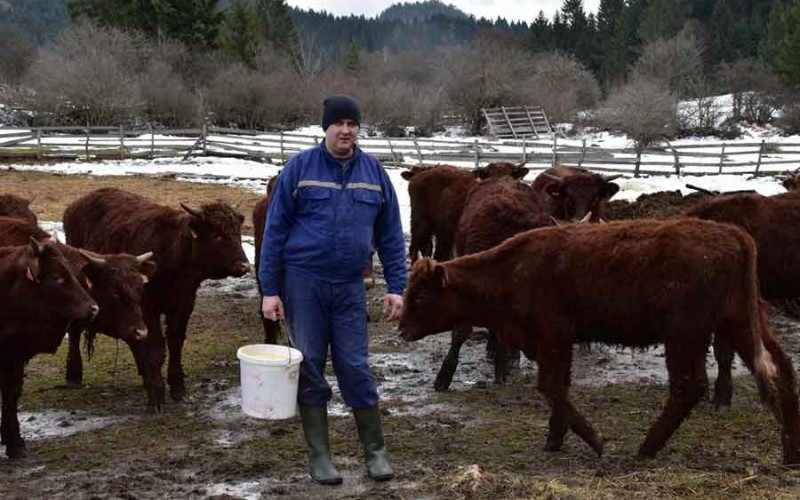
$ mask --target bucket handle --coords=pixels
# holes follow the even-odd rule
[[[292,362],[292,348],[294,348],[294,344],[290,330],[285,320],[282,318],[279,322],[279,326],[285,331],[289,346],[286,346],[288,350],[289,355],[287,364],[284,366],[291,366]]]

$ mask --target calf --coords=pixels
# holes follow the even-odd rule
[[[606,176],[594,173],[582,168],[563,166],[557,166],[546,170],[537,176],[531,187],[532,196],[540,206],[542,210],[558,221],[579,221],[590,215],[589,222],[609,221],[611,217],[611,212],[609,200],[619,190],[619,186],[612,181],[621,175]]]
[[[501,177],[488,180],[475,187],[468,195],[456,232],[456,253],[460,256],[472,254],[486,250],[521,232],[551,224],[548,214],[541,212],[530,196],[529,187],[508,177]],[[472,327],[468,325],[461,325],[452,331],[451,345],[437,375],[434,386],[438,392],[449,388],[458,364],[461,346],[471,337]],[[506,349],[501,343],[497,345],[497,333],[491,330],[487,351],[490,355],[494,352],[495,370],[495,381],[502,384],[509,372],[509,362],[519,361],[519,351]]]
[[[573,343],[595,342],[638,347],[664,343],[669,380],[669,395],[639,450],[641,456],[652,457],[659,451],[708,389],[704,358],[713,335],[723,338],[732,346],[757,379],[758,386],[782,428],[783,462],[787,465],[800,465],[800,418],[794,369],[768,324],[766,305],[759,299],[755,241],[744,231],[732,225],[687,218],[663,221],[653,220],[558,226],[527,231],[490,250],[441,264],[424,259],[413,267],[405,297],[405,309],[399,323],[400,335],[410,342],[466,322],[497,330],[507,343],[517,345],[538,364],[538,386],[551,408],[545,451],[560,450],[568,428],[580,436],[600,456],[604,440],[568,398]]]
[[[529,170],[521,166],[505,163],[495,163],[484,168],[471,171],[449,165],[440,165],[429,168],[420,168],[418,172],[411,171],[408,188],[411,201],[411,241],[409,249],[410,258],[413,263],[420,255],[432,255],[434,237],[436,241],[434,258],[440,261],[447,261],[452,255],[456,229],[468,192],[479,183],[481,179],[497,176],[510,176],[516,179],[522,179]]]
[[[38,224],[37,217],[29,208],[32,198],[31,200],[10,194],[0,195],[0,216],[5,217],[11,217],[21,219],[32,224]]]
[[[64,256],[71,272],[100,308],[100,312],[91,324],[73,322],[69,329],[69,351],[67,359],[66,380],[69,387],[80,387],[82,379],[82,361],[79,347],[81,334],[86,330],[88,339],[92,339],[99,332],[127,342],[133,353],[138,365],[142,363],[141,343],[147,332],[141,312],[141,305],[145,283],[155,274],[156,266],[151,260],[152,252],[137,256],[122,254],[101,255],[87,252],[56,242],[58,248]],[[38,227],[17,219],[0,217],[0,246],[21,244],[32,238],[38,241],[50,240],[50,235]]]
[[[161,368],[165,360],[167,343],[169,348],[168,382],[172,399],[180,402],[185,396],[185,384],[182,366],[182,349],[185,341],[187,325],[195,304],[197,290],[203,280],[245,275],[250,267],[241,245],[241,228],[244,217],[224,202],[205,203],[198,209],[181,203],[182,211],[158,205],[138,195],[113,188],[105,188],[91,192],[66,207],[63,219],[67,242],[72,245],[104,253],[124,253],[138,254],[152,250],[158,269],[145,287],[142,305],[142,312],[148,332],[144,345],[144,380],[150,409],[161,412],[165,391]],[[166,325],[166,340],[159,321],[163,313]]]
[[[35,355],[41,353],[54,353],[60,344],[67,328],[72,321],[89,321],[98,313],[98,307],[80,286],[69,270],[66,262],[54,243],[31,240],[28,245],[0,247],[0,356],[0,391],[2,395],[2,413],[0,425],[0,442],[6,446],[6,455],[11,458],[21,458],[27,455],[25,441],[21,437],[17,411],[23,385],[24,365]]]

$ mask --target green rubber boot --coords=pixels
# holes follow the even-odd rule
[[[313,480],[324,485],[337,485],[342,483],[342,478],[333,465],[330,450],[328,433],[327,406],[311,406],[299,405],[300,415],[306,441],[308,446],[310,474]]]
[[[393,478],[393,471],[388,459],[388,455],[385,448],[383,434],[380,417],[380,413],[377,406],[366,408],[354,408],[353,411],[357,425],[358,433],[364,448],[365,458],[368,469],[369,477],[376,481],[385,481]]]

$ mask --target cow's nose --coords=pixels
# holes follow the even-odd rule
[[[99,307],[97,304],[93,304],[90,308],[90,321],[94,320],[97,316],[99,312]]]
[[[250,271],[251,266],[250,266],[249,262],[241,262],[239,265],[240,271],[243,273],[241,274],[245,274]]]

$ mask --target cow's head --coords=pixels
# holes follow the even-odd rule
[[[552,217],[560,221],[580,221],[590,214],[589,222],[596,222],[610,219],[610,212],[609,199],[619,190],[619,186],[611,181],[621,176],[619,175],[608,176],[587,172],[565,177],[558,177],[545,173],[539,174],[548,178],[548,182],[544,189],[544,193],[548,198],[548,204]]]
[[[29,288],[30,296],[35,297],[36,303],[31,305],[43,314],[48,322],[53,321],[63,325],[62,335],[68,324],[74,320],[87,322],[93,320],[98,312],[98,306],[94,301],[79,284],[69,269],[66,261],[54,242],[50,241],[39,242],[31,237],[29,248],[23,264],[25,276],[25,286]]]
[[[435,167],[435,165],[414,165],[408,170],[401,172],[401,176],[404,180],[409,181],[418,174],[425,171],[429,170]]]
[[[404,298],[404,307],[398,327],[401,336],[404,340],[412,341],[421,339],[429,335],[450,330],[453,325],[451,319],[455,307],[453,294],[448,290],[448,273],[445,266],[427,258],[421,258],[412,267]]]
[[[141,311],[142,299],[145,285],[156,273],[156,264],[149,259],[154,255],[150,252],[137,256],[126,254],[99,255],[80,250],[87,262],[82,269],[85,279],[84,286],[101,309],[90,330],[102,332],[112,337],[128,341],[143,340],[148,333]]]
[[[800,173],[793,173],[795,174],[790,174],[783,178],[782,183],[783,187],[784,187],[789,191],[794,191],[800,189]]]
[[[192,249],[192,259],[194,263],[205,270],[208,278],[218,279],[230,276],[238,277],[244,275],[249,269],[249,264],[241,243],[241,229],[245,217],[234,208],[221,201],[212,203],[203,204],[199,209],[181,203],[181,207],[191,216],[188,226],[188,232],[187,236],[193,240]]]
[[[8,194],[6,195],[0,195],[0,216],[19,219],[32,224],[37,224],[38,222],[36,215],[30,210],[30,203],[34,200],[20,197],[15,195]]]
[[[524,162],[516,164],[505,162],[495,162],[483,167],[478,167],[472,170],[473,174],[480,179],[483,180],[496,177],[503,177],[508,176],[518,180],[524,179],[530,169],[524,167]]]

